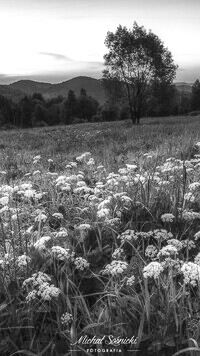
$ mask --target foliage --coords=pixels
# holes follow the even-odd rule
[[[84,88],[82,88],[79,97],[77,98],[72,90],[69,91],[67,100],[60,96],[49,100],[45,100],[40,93],[35,93],[31,96],[26,96],[17,104],[9,100],[2,96],[0,96],[0,126],[11,125],[22,128],[40,126],[42,122],[45,125],[54,125],[62,123],[67,124],[72,123],[74,118],[79,118],[80,120],[91,121],[92,117],[97,113],[97,109],[99,105],[97,101],[91,97],[88,97]]]
[[[200,83],[198,78],[194,83],[192,87],[192,91],[191,104],[192,110],[200,110]]]
[[[115,33],[108,32],[105,43],[109,50],[109,52],[104,56],[105,60],[106,69],[104,72],[104,78],[114,84],[116,81],[122,85],[124,93],[128,102],[133,123],[138,122],[141,116],[149,94],[151,85],[155,80],[161,83],[166,83],[170,84],[174,79],[177,67],[174,65],[171,53],[164,46],[160,39],[150,31],[148,32],[142,27],[141,27],[135,22],[132,29],[129,30],[125,27],[119,26]]]

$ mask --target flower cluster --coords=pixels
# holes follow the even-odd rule
[[[40,272],[34,274],[29,278],[24,281],[22,287],[27,289],[30,290],[26,298],[26,302],[31,302],[35,300],[36,299],[38,299],[42,301],[50,301],[54,298],[58,298],[61,292],[61,290],[53,285],[54,284],[50,284],[51,280],[51,279],[47,274]]]
[[[69,261],[70,257],[71,259],[71,255],[68,248],[68,250],[67,250],[63,248],[60,246],[52,246],[51,251],[52,257],[61,261]]]
[[[71,322],[73,319],[72,314],[71,314],[67,312],[63,314],[62,314],[61,318],[60,321],[61,319],[61,324],[64,326],[68,326]]]
[[[89,264],[84,258],[80,257],[76,257],[74,260],[75,269],[82,271],[85,269],[87,269],[89,266]]]
[[[160,275],[161,271],[162,273],[164,269],[162,265],[160,264],[162,263],[156,262],[152,262],[150,263],[146,266],[143,269],[143,274],[144,278],[152,278],[157,279]]]
[[[199,266],[195,263],[189,262],[185,262],[187,263],[184,263],[181,269],[181,273],[182,272],[184,277],[184,281],[186,284],[190,284],[194,287],[198,285],[200,281],[200,266]]]
[[[112,276],[117,276],[121,275],[126,271],[128,267],[128,263],[124,262],[126,261],[114,260],[103,269],[105,270],[102,270],[102,274],[108,274]]]

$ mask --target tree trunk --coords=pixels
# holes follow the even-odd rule
[[[134,112],[132,108],[132,106],[130,106],[130,113],[132,122],[135,126],[136,122],[136,118]]]
[[[136,122],[139,126],[140,122],[140,118],[139,114],[136,118]]]

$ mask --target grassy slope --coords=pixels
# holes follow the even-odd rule
[[[191,149],[194,143],[200,140],[200,118],[196,117],[170,117],[166,118],[146,118],[141,120],[141,125],[133,127],[131,123],[123,122],[119,122],[84,124],[43,128],[3,131],[0,132],[0,169],[5,169],[5,164],[8,164],[8,160],[15,161],[23,172],[28,172],[29,168],[29,158],[34,155],[41,154],[45,159],[52,158],[56,161],[58,165],[57,169],[62,170],[63,164],[83,152],[90,151],[99,164],[103,164],[112,169],[124,163],[132,162],[142,154],[147,152],[160,159],[171,156],[175,156],[185,158],[189,157]]]

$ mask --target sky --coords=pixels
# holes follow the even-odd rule
[[[104,67],[103,55],[108,51],[104,43],[108,31],[115,32],[119,24],[131,29],[134,21],[147,30],[152,30],[163,41],[165,46],[171,51],[174,61],[179,67],[177,74],[176,81],[194,82],[200,75],[200,0],[0,0],[0,31],[1,35],[0,50],[0,84],[7,84],[20,79],[29,79],[47,82],[56,83],[64,81],[80,75],[90,76],[96,78],[101,78]]]

